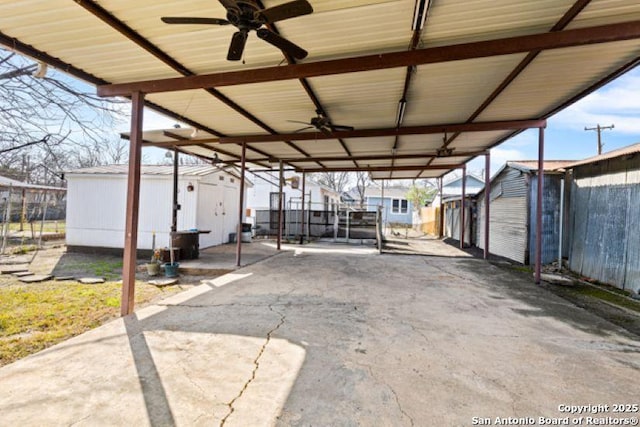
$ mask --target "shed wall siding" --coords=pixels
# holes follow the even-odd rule
[[[448,201],[445,205],[445,210],[444,221],[445,219],[444,233],[445,237],[451,238],[460,241],[460,207],[451,208],[452,203]],[[465,244],[470,245],[475,243],[473,240],[471,233],[472,213],[472,208],[470,205],[470,201],[467,200],[465,207],[465,234],[464,238]]]
[[[569,265],[571,269],[585,276],[622,288],[636,291],[640,290],[640,211],[640,155],[629,159],[613,159],[596,164],[580,166],[574,169],[574,178],[572,184],[572,196],[570,204],[570,224],[572,237],[569,254]]]
[[[70,175],[68,181],[67,245],[75,246],[122,248],[124,244],[124,230],[126,207],[127,175]],[[178,182],[178,202],[182,208],[178,211],[178,230],[200,229],[211,230],[210,234],[200,234],[200,246],[205,247],[228,242],[228,233],[236,231],[238,221],[239,180],[235,178],[233,183],[228,175],[224,174],[224,181],[219,180],[219,173],[202,176],[181,176]],[[151,249],[154,231],[156,236],[156,247],[170,246],[171,210],[171,197],[173,189],[173,177],[163,175],[147,175],[142,177],[140,187],[140,209],[139,214],[138,249]],[[186,191],[189,183],[194,184],[194,191]]]
[[[548,264],[557,260],[558,256],[559,242],[560,198],[560,185],[563,175],[545,175],[543,186],[543,200],[542,213],[543,217],[542,240],[542,264]],[[535,240],[537,224],[536,218],[537,202],[537,175],[532,175],[529,194],[530,200],[530,227],[529,242],[530,264],[535,264]]]
[[[528,205],[527,200],[527,175],[512,168],[506,168],[503,173],[492,182],[490,193],[490,240],[489,245],[490,253],[510,259],[523,264],[528,263],[527,240]],[[484,220],[485,216],[484,197],[483,192],[478,199],[477,234],[478,246],[484,249]]]

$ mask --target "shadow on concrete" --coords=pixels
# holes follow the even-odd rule
[[[161,379],[151,351],[144,335],[143,326],[135,313],[123,319],[128,339],[129,344],[133,357],[149,420],[151,426],[166,426],[170,427],[176,425],[174,417]]]

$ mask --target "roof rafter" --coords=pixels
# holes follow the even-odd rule
[[[308,157],[288,158],[281,158],[283,162],[295,163],[321,161],[327,162],[332,161],[353,161],[351,160],[362,161],[389,160],[393,158],[400,160],[407,159],[425,159],[439,157],[439,158],[454,157],[463,157],[476,156],[486,154],[486,151],[475,151],[471,152],[454,152],[450,155],[440,155],[436,152],[415,154],[405,154],[392,156],[387,154],[383,155],[339,156],[322,156],[307,158]],[[259,158],[250,160],[251,162],[264,161],[269,161],[274,158]]]
[[[331,118],[321,103],[317,95],[306,78],[301,78],[299,81],[315,107],[316,111],[318,111],[331,122]],[[297,63],[295,59],[288,53],[282,50],[282,52],[289,65]],[[268,29],[279,35],[281,34],[274,23],[268,23],[266,25]],[[351,153],[345,142],[341,139],[337,139],[346,153],[351,157]],[[265,9],[264,3],[260,0],[256,0],[256,2],[261,9]],[[358,166],[356,162],[354,160],[354,165]]]
[[[197,74],[179,62],[152,43],[92,0],[74,0],[75,2],[131,41],[176,71],[186,76],[194,76]],[[269,126],[225,95],[213,88],[202,88],[207,92],[241,115],[268,132],[273,133],[277,133],[274,129]],[[285,141],[289,146],[304,155],[309,155],[304,151],[291,142]]]
[[[629,22],[521,36],[398,52],[282,66],[260,68],[177,78],[159,79],[98,86],[98,96],[125,96],[137,91],[145,93],[154,93],[278,81],[339,74],[455,61],[528,52],[538,50],[554,49],[620,41],[640,38],[640,21]]]
[[[408,166],[405,165],[401,166],[396,166],[392,167],[388,166],[362,166],[358,168],[354,167],[340,167],[318,168],[296,168],[297,171],[310,173],[323,172],[380,172],[403,171],[408,171],[425,170],[425,165],[416,165]],[[454,169],[462,167],[462,164],[445,164],[441,165],[437,165],[426,167],[426,170],[437,170]]]
[[[485,100],[471,115],[466,122],[472,122],[484,112],[498,97],[538,56],[543,50],[536,50],[528,53],[527,55]],[[563,30],[592,0],[577,0],[572,6],[551,29],[551,33]],[[442,148],[448,147],[461,133],[456,132],[447,139],[443,144]]]

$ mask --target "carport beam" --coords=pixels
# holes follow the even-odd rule
[[[462,166],[462,183],[461,200],[460,225],[460,248],[462,249],[464,248],[465,228],[465,208],[466,186],[466,164]]]
[[[239,268],[241,265],[242,232],[243,214],[244,202],[245,180],[246,152],[246,143],[242,143],[241,160],[240,190],[239,199],[239,212],[236,239],[237,244],[236,249],[236,264]]]
[[[535,283],[540,285],[541,279],[542,234],[542,223],[543,217],[542,213],[544,172],[544,127],[539,127],[539,143],[538,164],[537,187],[536,224],[535,247]]]
[[[136,92],[131,96],[132,104],[130,148],[128,173],[127,202],[125,225],[125,240],[123,260],[123,280],[121,302],[121,315],[125,316],[133,313],[134,305],[137,242],[140,184],[143,109],[144,105],[144,93]]]
[[[489,255],[489,245],[490,237],[489,239],[490,227],[490,190],[491,192],[490,183],[490,169],[491,163],[490,156],[490,152],[485,153],[485,190],[484,199],[485,211],[484,234],[484,259],[488,259]]]

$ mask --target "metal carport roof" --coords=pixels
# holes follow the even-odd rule
[[[225,17],[224,4],[235,6],[248,0],[155,1],[151,0],[26,0],[0,3],[0,43],[96,85],[100,96],[127,96],[133,99],[121,314],[133,312],[140,175],[141,146],[154,144],[227,162],[241,162],[243,188],[245,163],[265,168],[276,161],[306,172],[349,170],[368,171],[374,179],[440,177],[455,168],[463,168],[474,156],[487,154],[489,149],[526,128],[540,128],[539,162],[543,156],[544,127],[548,117],[636,66],[640,60],[640,3],[635,0],[310,0],[314,13],[266,25],[272,31],[305,48],[310,54],[300,61],[251,34],[242,61],[226,61],[226,50],[233,32],[226,26],[164,25],[161,16]],[[143,105],[156,109],[193,128],[142,134]],[[320,115],[329,126],[329,132],[300,131],[301,123]],[[273,0],[251,0],[252,7],[263,9],[285,3]],[[541,177],[539,173],[537,217],[542,221]],[[536,256],[536,282],[540,281],[540,256]],[[336,130],[331,124],[353,126],[353,130]],[[541,234],[537,231],[535,252],[539,255]],[[240,266],[241,243],[238,238],[237,259]],[[238,232],[244,212],[239,208]]]
[[[440,176],[527,127],[543,127],[545,118],[635,66],[640,56],[640,4],[632,0],[455,1],[449,0],[310,0],[314,13],[274,24],[270,27],[310,52],[306,59],[297,61],[251,34],[242,62],[226,61],[226,51],[232,32],[228,27],[162,24],[160,16],[225,17],[225,10],[219,2],[211,0],[177,1],[125,0],[33,0],[0,3],[0,43],[102,87],[100,93],[126,95],[136,90],[146,91],[145,103],[199,130],[195,137],[192,129],[145,134],[145,139],[167,147],[177,143],[183,151],[210,158],[216,150],[224,161],[239,160],[242,142],[247,141],[247,162],[266,165],[268,160],[281,160],[300,170],[369,170],[374,178],[424,178]],[[355,131],[334,132],[330,137],[320,132],[295,132],[314,116],[320,110],[332,123],[353,126]],[[258,0],[259,7],[270,7],[284,2]],[[128,84],[152,79],[147,85]]]

